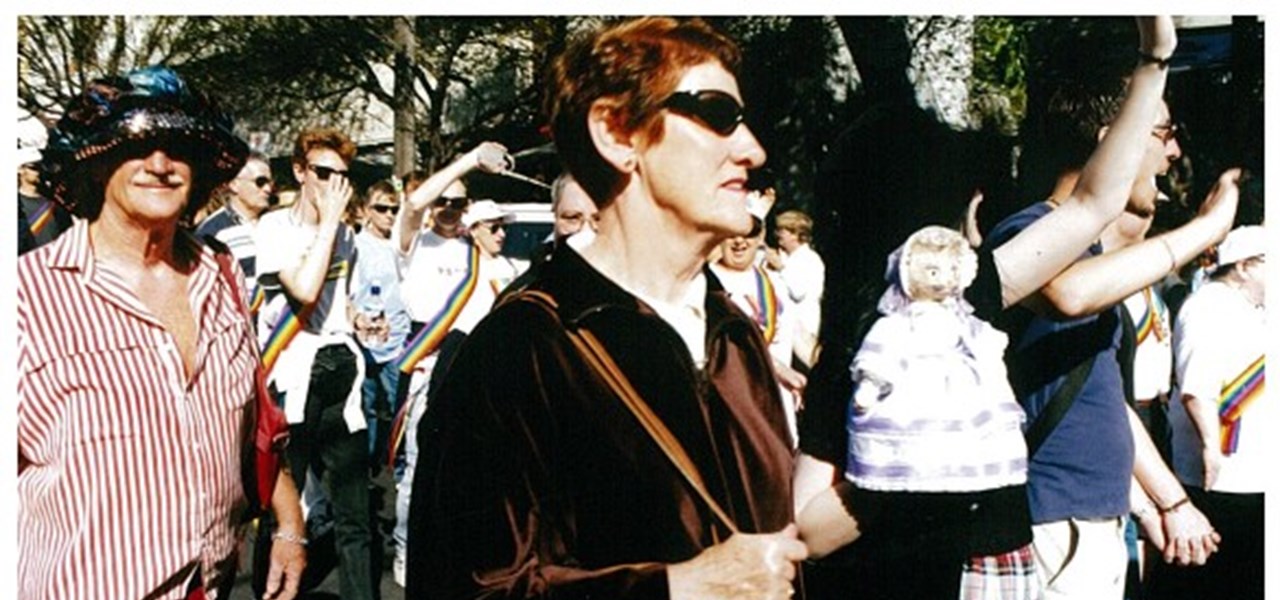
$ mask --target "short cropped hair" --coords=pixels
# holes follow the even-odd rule
[[[291,161],[294,165],[300,167],[306,167],[308,152],[317,149],[328,149],[336,152],[348,166],[355,157],[357,150],[356,144],[342,131],[332,128],[315,128],[302,131],[295,140]]]
[[[373,197],[380,194],[388,196],[394,199],[398,202],[399,198],[396,193],[395,187],[390,181],[384,180],[378,180],[368,187],[361,202],[362,205],[367,205],[371,202]]]
[[[553,62],[548,73],[544,108],[559,155],[565,166],[601,209],[608,205],[621,182],[621,174],[601,157],[588,133],[587,120],[592,103],[601,98],[612,98],[618,103],[613,119],[626,132],[645,131],[653,143],[661,140],[662,130],[657,117],[665,100],[674,90],[686,70],[703,63],[716,62],[736,76],[742,55],[736,44],[700,19],[677,19],[665,17],[647,17],[625,21],[602,28],[574,41]]]
[[[1097,146],[1099,131],[1112,123],[1119,113],[1126,95],[1127,80],[1123,78],[1105,78],[1101,81],[1068,83],[1056,90],[1047,103],[1042,122],[1043,141],[1055,164],[1054,168],[1058,171],[1082,168]]]
[[[811,240],[813,224],[812,219],[802,211],[793,209],[781,213],[775,218],[776,229],[789,231],[796,234],[801,243],[807,243]]]

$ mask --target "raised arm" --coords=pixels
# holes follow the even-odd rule
[[[476,169],[491,173],[499,172],[505,168],[506,148],[499,143],[486,141],[480,144],[448,165],[433,174],[406,198],[396,224],[399,243],[399,251],[403,254],[408,254],[416,237],[417,232],[421,230],[426,212],[432,203],[439,198],[451,184]]]
[[[1221,175],[1195,217],[1183,226],[1156,237],[1077,262],[1044,286],[1041,296],[1045,302],[1040,311],[1068,318],[1077,318],[1098,312],[1119,302],[1194,259],[1207,248],[1220,241],[1230,229],[1238,205],[1240,169],[1229,169]]]
[[[335,239],[352,193],[350,182],[346,177],[337,176],[321,183],[317,203],[319,220],[314,239],[309,249],[298,263],[281,268],[278,274],[281,285],[290,297],[306,305],[314,304],[320,296],[330,265]]]
[[[993,251],[993,257],[1000,275],[1004,307],[1012,306],[1033,293],[1078,258],[1114,219],[1123,211],[1143,156],[1142,150],[1161,104],[1167,75],[1167,65],[1143,60],[1133,71],[1126,96],[1118,115],[1084,166],[1074,188],[1066,198],[1059,198],[1059,207]],[[1137,17],[1141,54],[1168,59],[1176,47],[1176,35],[1171,17]]]

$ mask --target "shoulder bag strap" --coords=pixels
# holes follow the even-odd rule
[[[1025,433],[1029,461],[1033,456],[1050,434],[1057,426],[1083,387],[1096,359],[1096,354],[1073,368],[1068,374],[1063,384],[1052,397]]]
[[[255,406],[246,412],[246,424],[248,432],[245,442],[247,447],[242,449],[241,460],[242,477],[247,496],[256,512],[265,512],[270,506],[280,462],[284,457],[283,449],[289,438],[288,425],[267,386],[256,339],[251,339],[249,344],[254,355],[255,369]],[[233,257],[223,244],[212,244],[221,275],[229,287],[242,316],[251,327],[253,322],[239,279],[235,274],[232,264]],[[212,237],[205,237],[206,243]]]
[[[638,393],[597,338],[587,329],[573,330],[560,324],[586,363],[602,377],[610,388],[629,410],[680,473],[686,481],[698,494],[724,527],[734,534],[738,532],[736,525],[707,489],[698,469],[681,444]],[[512,298],[527,301],[540,306],[560,322],[554,298],[545,292],[534,290],[524,290]]]

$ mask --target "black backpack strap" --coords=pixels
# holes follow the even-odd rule
[[[1028,429],[1025,434],[1027,444],[1028,460],[1032,458],[1043,443],[1056,427],[1079,394],[1096,360],[1096,354],[1076,366],[1067,374],[1066,379]]]
[[[1117,354],[1126,402],[1132,407],[1136,407],[1136,393],[1134,376],[1137,345],[1136,330],[1136,325],[1127,307],[1123,306],[1119,307],[1121,326],[1121,339]],[[1148,310],[1156,310],[1153,306]]]

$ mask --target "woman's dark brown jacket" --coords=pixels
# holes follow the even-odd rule
[[[743,532],[775,532],[792,522],[792,446],[768,355],[756,325],[737,310],[708,269],[706,367],[698,371],[679,335],[649,307],[594,270],[570,247],[558,250],[531,288],[551,294],[558,304],[558,319],[542,307],[518,298],[495,309],[463,344],[419,426],[421,450],[412,489],[406,596],[430,599],[532,597],[624,599],[667,597],[666,564],[687,560],[728,535],[637,420],[581,358],[563,328],[586,328],[598,338],[639,393],[683,445],[712,494]]]

